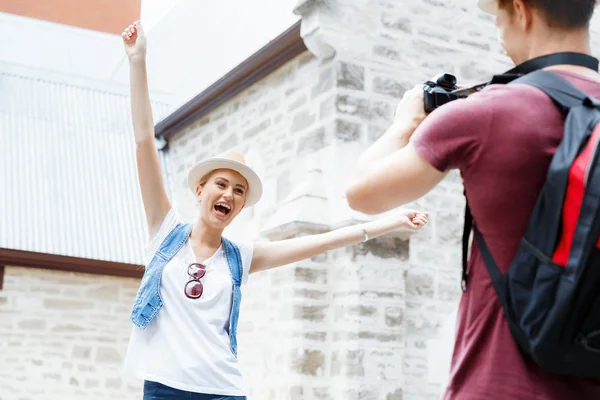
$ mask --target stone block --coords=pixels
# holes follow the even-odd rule
[[[324,322],[326,317],[327,311],[328,306],[307,306],[297,305],[293,307],[293,318],[300,320],[305,320],[311,322]]]
[[[303,155],[307,154],[312,153],[325,147],[329,145],[330,139],[326,135],[324,126],[315,130],[306,136],[298,140],[297,155]]]
[[[219,146],[219,152],[224,152],[233,149],[238,143],[238,139],[236,134],[234,133],[233,133],[224,139],[223,139]]]
[[[391,327],[397,327],[402,326],[403,322],[404,312],[402,307],[385,307],[385,322],[386,326]]]
[[[359,140],[361,136],[361,126],[360,124],[338,119],[336,122],[336,126],[335,135],[338,140],[342,142],[354,142]]]
[[[44,301],[44,308],[51,310],[89,310],[94,308],[95,304],[90,301],[85,301],[70,299],[46,298]]]
[[[396,389],[392,392],[386,394],[385,399],[386,400],[404,400],[403,396],[403,392],[401,388],[397,388],[399,389]]]
[[[365,70],[363,66],[348,63],[344,62],[340,62],[336,64],[336,74],[337,86],[349,89],[360,90],[364,90],[365,86]]]
[[[319,73],[318,83],[313,88],[311,92],[311,98],[314,99],[324,93],[331,91],[334,87],[334,83],[335,83],[333,74],[333,70],[331,67],[327,67]]]
[[[325,356],[321,350],[305,350],[301,351],[292,351],[292,368],[298,373],[305,376],[324,376]]]
[[[18,326],[20,329],[29,330],[37,330],[35,331],[44,330],[46,327],[46,321],[42,319],[29,319],[25,320],[19,321]]]
[[[118,364],[122,362],[123,357],[114,347],[98,346],[96,353],[96,357],[95,359],[97,363],[105,363]]]
[[[405,92],[410,87],[405,87],[404,85],[392,78],[380,76],[376,76],[373,80],[373,89],[375,93],[386,95],[396,98],[401,99]]]
[[[398,48],[395,48],[384,45],[376,45],[373,49],[373,53],[376,57],[380,57],[392,61],[400,61],[401,59],[400,53]]]
[[[243,135],[243,140],[247,140],[253,138],[259,134],[264,133],[266,129],[268,129],[271,123],[269,119],[263,121],[257,125],[245,131]]]
[[[303,130],[311,126],[316,120],[316,115],[308,110],[303,110],[293,115],[292,122],[290,130],[291,133],[295,133]]]
[[[338,95],[335,102],[336,108],[337,113],[346,115],[353,116],[366,120],[370,120],[369,100],[349,95]]]
[[[401,17],[384,13],[381,13],[381,22],[384,27],[391,29],[400,31],[406,33],[412,33],[412,25],[410,19],[406,17]]]
[[[434,296],[434,285],[435,279],[433,273],[428,271],[418,271],[416,269],[408,272],[406,279],[406,289],[407,295],[414,296],[421,296],[432,299]]]

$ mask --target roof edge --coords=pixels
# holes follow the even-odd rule
[[[289,61],[308,50],[300,34],[301,19],[289,28],[202,92],[161,121],[155,127],[155,137],[167,140],[173,135],[216,108],[274,71]]]
[[[104,275],[122,277],[128,277],[141,278],[145,268],[141,265],[130,264],[115,262],[75,257],[3,248],[0,248],[0,265],[9,266],[26,267],[75,272]]]

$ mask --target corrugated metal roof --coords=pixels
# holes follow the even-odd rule
[[[136,176],[135,149],[129,113],[130,109],[128,97],[122,93],[112,93],[93,88],[0,72],[0,247],[14,249],[127,263],[142,264],[142,252],[146,237],[146,231],[142,205]],[[168,112],[167,104],[153,102],[153,108],[158,120]]]

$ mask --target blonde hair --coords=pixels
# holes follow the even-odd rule
[[[203,176],[201,178],[199,181],[199,185],[202,187],[207,183],[211,175],[215,170],[214,170],[207,173]]]

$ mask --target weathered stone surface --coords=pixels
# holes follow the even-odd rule
[[[140,279],[122,278],[6,266],[2,294],[8,301],[0,303],[0,321],[10,322],[6,325],[0,323],[0,332],[3,338],[2,363],[4,367],[0,376],[0,392],[8,398],[22,399],[45,398],[52,400],[87,397],[93,400],[104,398],[109,390],[114,390],[112,398],[128,398],[121,388],[111,383],[106,377],[115,377],[115,372],[122,369],[123,351],[131,330],[131,325],[127,323],[130,307],[122,308],[120,304],[132,304]],[[23,315],[22,302],[18,300],[24,296],[37,299],[35,312],[29,310]],[[133,383],[135,396],[141,393],[141,382]],[[120,322],[107,325],[104,321],[109,319]],[[100,362],[93,363],[97,354]],[[85,393],[76,392],[85,387]]]
[[[391,96],[397,98],[401,98],[406,90],[410,88],[405,87],[399,82],[391,78],[378,76],[374,78],[373,83],[374,92],[377,93]]]
[[[299,139],[299,142],[297,150],[297,154],[301,155],[314,152],[323,148],[329,144],[329,138],[326,137],[325,130],[324,128],[319,128],[311,133],[307,136],[303,138]]]
[[[223,152],[232,149],[238,144],[238,140],[237,135],[234,133],[224,139],[219,146],[219,152]]]
[[[408,241],[398,238],[381,237],[381,238],[375,239],[350,248],[354,257],[361,255],[371,254],[377,257],[384,259],[393,258],[399,260],[404,260],[408,259]]]
[[[312,322],[323,322],[325,318],[326,314],[327,306],[295,306],[294,309],[294,317],[298,319],[305,320]]]
[[[412,26],[409,18],[395,16],[383,13],[381,16],[382,25],[388,28],[401,31],[407,33],[412,33]]]
[[[361,125],[356,123],[355,123],[339,119],[336,122],[336,138],[344,142],[351,142],[359,140],[361,133]]]
[[[333,70],[330,68],[320,71],[318,83],[312,90],[311,95],[311,99],[317,97],[323,93],[329,92],[334,86],[334,81]]]
[[[387,394],[385,399],[388,400],[403,400],[403,393],[402,389],[398,389],[391,393]]]
[[[195,203],[185,187],[188,168],[199,160],[232,148],[250,155],[265,184],[265,195],[257,207],[246,210],[237,218],[247,218],[234,230],[248,241],[263,240],[258,234],[289,193],[305,184],[307,168],[322,168],[324,181],[313,191],[328,199],[313,211],[323,215],[323,225],[345,223],[345,218],[362,220],[370,217],[349,213],[343,189],[359,154],[352,151],[379,138],[389,126],[396,106],[406,90],[441,72],[455,73],[460,81],[480,81],[507,69],[508,60],[501,55],[492,18],[478,12],[474,1],[410,0],[401,2],[392,0],[309,1],[311,16],[302,16],[303,31],[315,30],[336,55],[325,61],[305,52],[173,137],[167,154],[168,180],[173,203],[181,215],[194,216]],[[461,180],[453,172],[427,197],[406,206],[431,212],[429,227],[403,239],[387,237],[339,250],[332,250],[296,264],[252,275],[244,289],[239,334],[240,361],[248,387],[248,400],[417,400],[440,399],[445,377],[431,378],[429,339],[440,339],[440,326],[460,299],[460,234],[463,208]],[[131,328],[127,317],[140,280],[136,280],[16,269],[6,274],[0,297],[0,333],[6,344],[6,374],[0,377],[0,391],[16,398],[38,398],[49,392],[57,394],[52,400],[78,398],[127,400],[141,397],[141,382],[121,381],[122,356]],[[28,389],[36,386],[27,369],[48,374],[52,387],[39,395]],[[49,319],[22,313],[40,309]],[[93,298],[86,297],[87,290],[98,288]],[[298,210],[290,209],[291,219]],[[595,33],[591,43],[599,42]]]
[[[342,62],[336,63],[336,68],[337,86],[345,88],[359,90],[364,90],[365,85],[364,80],[365,71],[364,67],[358,65]]]
[[[311,376],[322,376],[324,373],[325,360],[325,356],[322,351],[316,350],[305,350],[300,355],[293,351],[293,359],[292,364],[298,373],[302,375]]]
[[[312,268],[302,267],[296,267],[295,270],[295,277],[298,282],[318,283],[323,284],[327,284],[327,272],[324,270]]]
[[[347,95],[338,95],[335,103],[338,114],[344,114],[361,118],[366,120],[370,119],[369,104],[368,100],[366,99],[356,97]]]
[[[291,131],[293,133],[300,131],[310,126],[315,122],[316,118],[315,114],[312,113],[308,110],[304,110],[294,115],[292,120]]]
[[[401,56],[399,50],[396,48],[380,45],[376,45],[373,50],[373,54],[378,57],[380,57],[391,60],[392,61],[397,61],[401,60]]]
[[[243,139],[245,140],[250,139],[256,136],[260,133],[265,131],[270,125],[270,120],[265,120],[263,121],[257,125],[245,131],[243,135]]]

